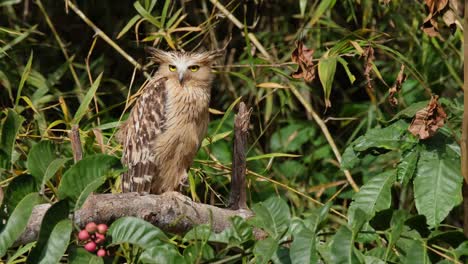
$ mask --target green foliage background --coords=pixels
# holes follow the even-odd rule
[[[462,55],[463,33],[460,28],[452,32],[441,22],[439,39],[428,37],[419,29],[427,13],[423,1],[324,0],[320,1],[175,1],[151,0],[125,1],[93,0],[89,1],[5,0],[0,3],[0,101],[2,125],[0,143],[0,185],[4,191],[0,228],[0,255],[10,263],[45,262],[69,261],[73,263],[103,262],[77,245],[67,212],[77,210],[92,191],[118,193],[121,149],[113,136],[121,120],[125,120],[133,96],[155,69],[144,50],[145,45],[163,49],[210,50],[226,47],[226,57],[214,68],[217,77],[213,88],[209,132],[190,172],[189,187],[184,192],[194,200],[223,207],[228,203],[232,146],[233,117],[239,100],[253,108],[247,156],[248,203],[257,216],[247,221],[234,217],[232,227],[221,234],[214,234],[208,225],[198,226],[183,237],[167,234],[141,220],[130,218],[119,219],[111,226],[109,246],[114,255],[105,261],[137,263],[186,263],[208,262],[227,263],[463,263],[468,253],[461,226],[461,186],[459,137],[463,107]],[[416,112],[425,107],[434,93],[448,115],[445,125],[429,140],[419,140],[406,130]],[[19,246],[13,244],[24,228],[33,206],[44,202],[55,203],[48,219],[42,226],[38,242]],[[309,83],[289,77],[299,67],[290,60],[298,39],[314,51],[316,79]],[[84,159],[74,165],[67,132],[78,124],[84,150]],[[388,103],[388,90],[395,82],[402,63],[408,76],[397,96],[400,104],[393,106]],[[373,89],[367,89],[364,51],[370,47],[376,51],[372,67]],[[263,229],[269,237],[256,242],[252,232],[254,227]],[[356,194],[343,171],[347,169],[361,191]],[[152,238],[135,236],[133,230],[146,231]],[[325,99],[330,99],[331,107],[325,108]],[[459,2],[461,15],[463,3]]]

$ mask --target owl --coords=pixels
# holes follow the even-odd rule
[[[223,55],[223,51],[196,52],[166,51],[150,48],[151,57],[159,66],[156,73],[143,89],[141,94],[131,111],[129,117],[122,125],[116,137],[123,146],[122,162],[128,169],[122,176],[122,191],[155,194],[176,190],[187,178],[187,173],[206,133],[209,120],[209,111],[210,94],[213,78],[211,67],[215,60]]]

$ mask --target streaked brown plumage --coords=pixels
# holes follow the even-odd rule
[[[159,194],[168,191],[176,190],[180,183],[186,180],[188,170],[205,135],[209,119],[208,107],[210,99],[210,93],[213,76],[211,72],[211,66],[215,59],[222,55],[220,51],[199,53],[181,52],[167,52],[155,49],[150,49],[152,57],[160,66],[158,70],[152,79],[148,82],[133,108],[127,121],[121,126],[118,137],[123,146],[122,163],[128,167],[128,171],[122,175],[122,191]]]

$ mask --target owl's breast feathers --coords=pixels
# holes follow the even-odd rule
[[[122,192],[156,193],[156,194],[176,189],[183,176],[191,164],[206,131],[208,120],[209,91],[205,93],[203,89],[175,86],[165,78],[150,81],[142,94],[133,108],[128,119],[122,126],[119,132],[119,139],[123,146],[123,153],[122,162],[128,167],[128,171],[122,175]]]

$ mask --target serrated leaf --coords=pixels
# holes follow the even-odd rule
[[[255,245],[253,249],[253,253],[255,257],[255,263],[263,264],[264,263],[268,263],[268,261],[272,258],[276,251],[278,247],[278,241],[272,238],[273,237],[268,237],[268,238],[256,242]]]
[[[42,202],[42,200],[38,193],[30,193],[23,198],[18,204],[12,213],[3,229],[0,234],[0,257],[3,257],[6,253],[7,249],[12,246],[16,239],[21,235],[23,231],[26,227],[34,206]]]
[[[46,170],[47,172],[48,167],[56,157],[56,155],[54,152],[54,144],[50,141],[41,141],[32,147],[28,155],[27,162],[27,166],[30,173],[35,178],[37,183],[40,184],[43,182],[43,178],[45,175]]]
[[[332,87],[332,83],[333,83],[336,70],[337,61],[336,57],[324,57],[319,60],[318,67],[318,73],[324,92],[324,98],[326,107],[331,107],[330,95],[331,93]]]
[[[159,246],[163,244],[162,240],[167,241],[168,239],[164,233],[160,229],[145,221],[141,219],[134,217],[123,217],[114,222],[109,228],[108,233],[112,238],[112,244],[130,243],[139,246],[140,248],[147,249]]]
[[[371,178],[361,189],[358,193],[354,194],[353,201],[350,206],[349,211],[349,221],[351,226],[354,220],[354,212],[358,207],[369,217],[368,220],[374,216],[375,212],[383,210],[389,208],[391,204],[391,187],[395,180],[396,170],[389,170]]]
[[[290,215],[289,208],[285,201],[278,197],[271,197],[265,201],[255,204],[252,208],[252,210],[255,214],[255,216],[248,220],[255,226],[264,229],[268,233],[275,239],[280,239],[284,234],[288,228],[290,220]]]
[[[95,155],[88,156],[79,161],[67,170],[64,174],[58,188],[58,195],[60,199],[70,198],[72,203],[77,202],[79,198],[81,202],[86,197],[83,197],[83,193],[90,190],[88,186],[100,178],[105,178],[111,169],[121,168],[120,160],[116,157],[103,154],[97,154]]]
[[[73,124],[79,124],[79,123],[84,116],[88,111],[88,107],[96,93],[97,90],[100,84],[101,79],[103,75],[101,72],[89,89],[82,101],[74,116],[73,120],[70,122]]]
[[[13,154],[16,141],[16,137],[23,122],[24,118],[16,113],[13,109],[7,109],[7,116],[3,124],[1,133],[0,142],[0,168],[10,169],[13,163]]]
[[[417,211],[425,216],[430,227],[434,227],[444,220],[453,207],[459,204],[462,201],[461,192],[463,177],[461,176],[460,161],[443,152],[439,153],[439,150],[433,150],[431,151],[423,151],[421,152],[415,177],[413,181],[415,200]]]

